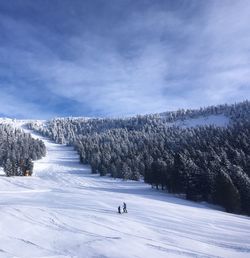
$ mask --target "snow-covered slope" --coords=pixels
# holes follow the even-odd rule
[[[19,128],[23,126],[25,124],[30,123],[34,123],[41,124],[39,125],[45,124],[46,120],[38,120],[26,119],[20,120],[22,119],[16,119],[0,117],[0,124],[4,124],[8,125],[6,124],[13,126],[11,127]]]
[[[79,164],[77,155],[73,148],[55,144],[41,137],[47,146],[47,157],[35,163],[35,176],[7,178],[0,175],[0,257],[6,258],[11,257],[104,257],[122,258],[128,257],[250,257],[250,221],[248,217],[231,214],[210,208],[204,204],[199,204],[176,198],[165,193],[158,192],[142,182],[123,181],[91,174],[89,167]],[[118,214],[116,208],[125,201],[128,206],[128,214]]]
[[[172,123],[167,123],[168,126],[176,126],[186,128],[201,126],[212,125],[220,127],[225,127],[229,125],[230,119],[224,115],[211,115],[207,116],[202,116],[195,118],[191,118],[183,120],[178,120]]]

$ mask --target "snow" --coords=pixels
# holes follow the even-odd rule
[[[192,118],[183,120],[178,120],[172,123],[169,123],[166,125],[171,126],[176,126],[184,128],[187,128],[201,126],[212,125],[220,127],[225,127],[229,125],[230,121],[230,119],[224,115],[210,115],[208,116],[201,116],[196,118]]]
[[[0,167],[0,176],[5,175],[4,171],[2,167]]]
[[[28,123],[36,123],[38,125],[42,125],[46,123],[46,120],[41,120],[29,119],[25,119],[21,120],[21,119],[3,118],[0,118],[0,124],[10,125],[15,128],[19,128],[19,129],[24,125]]]
[[[250,257],[250,222],[249,217],[226,213],[212,208],[208,205],[190,202],[156,190],[142,182],[124,181],[91,174],[89,167],[79,164],[79,157],[72,147],[56,144],[42,137],[32,134],[36,138],[40,138],[45,142],[47,149],[47,156],[35,163],[34,169],[35,175],[31,177],[18,177],[8,178],[0,175],[0,258],[19,257],[54,257],[58,258],[81,257],[107,257],[114,258],[135,257],[139,258],[154,257]],[[125,201],[127,204],[128,214],[118,214],[116,208]]]

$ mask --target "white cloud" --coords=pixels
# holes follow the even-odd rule
[[[13,94],[11,95],[4,92],[0,91],[0,101],[1,99],[0,106],[0,113],[6,115],[6,117],[11,117],[30,118],[35,118],[48,117],[48,115],[57,115],[54,113],[48,112],[40,107],[38,107],[35,104],[26,102],[21,99],[18,98],[18,93],[14,96]]]
[[[110,36],[83,31],[78,34],[65,39],[62,43],[64,47],[60,55],[48,45],[38,39],[36,29],[32,25],[1,17],[10,30],[18,27],[17,39],[28,38],[29,47],[23,49],[22,44],[6,45],[0,49],[0,55],[5,57],[5,61],[21,74],[42,82],[49,92],[78,102],[83,110],[86,106],[94,115],[98,112],[109,115],[123,115],[139,113],[157,112],[185,107],[194,107],[242,100],[250,97],[250,92],[247,86],[250,82],[249,70],[250,50],[250,33],[249,29],[250,19],[250,8],[246,1],[212,2],[207,3],[201,13],[193,13],[193,17],[185,17],[185,9],[178,12],[165,11],[154,7],[144,12],[134,12],[129,16],[130,20],[126,20],[113,28]],[[52,35],[44,28],[40,28],[45,36]],[[23,113],[27,111],[24,104]],[[63,50],[70,52],[64,55]]]

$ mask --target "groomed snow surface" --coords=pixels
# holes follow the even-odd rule
[[[0,257],[23,257],[27,258],[42,257],[56,257],[60,258],[71,257],[94,257],[102,258],[107,257],[120,258],[127,257],[131,258],[164,257],[250,257],[250,222],[249,217],[236,215],[213,209],[203,204],[199,204],[180,199],[156,190],[141,182],[123,181],[91,174],[90,169],[86,166],[81,165],[77,154],[71,147],[55,144],[39,136],[44,141],[47,147],[47,156],[41,160],[35,163],[34,171],[35,175],[31,177],[21,177],[7,178],[0,175]],[[117,214],[117,206],[127,202],[128,214]]]

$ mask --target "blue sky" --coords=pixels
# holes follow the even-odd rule
[[[194,108],[213,104],[232,103],[250,98],[250,1],[233,1],[150,0],[83,0],[10,0],[0,2],[0,115],[5,116],[23,118],[50,118],[56,116],[124,116],[159,112],[181,108]]]

